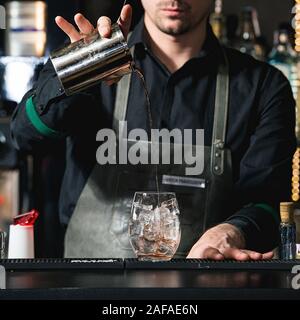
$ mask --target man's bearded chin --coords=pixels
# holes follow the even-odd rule
[[[195,22],[194,23],[189,19],[188,18],[183,20],[179,23],[175,24],[175,22],[173,25],[169,23],[169,24],[164,23],[163,19],[159,19],[156,21],[156,25],[159,30],[164,33],[170,35],[174,36],[178,36],[183,35],[194,29],[205,20],[206,21],[208,17],[208,14],[205,14],[204,16],[200,18]],[[173,18],[174,22],[177,20],[177,19]],[[170,17],[167,19],[172,20]]]
[[[178,24],[173,26],[169,25],[165,25],[161,20],[157,22],[157,26],[160,31],[164,33],[169,35],[176,36],[182,35],[190,31],[192,27],[189,21],[182,21],[182,22]]]

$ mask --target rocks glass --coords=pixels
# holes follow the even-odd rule
[[[167,261],[171,259],[175,254],[180,242],[181,234],[178,204],[174,193],[142,192],[136,192],[134,198],[131,211],[131,217],[129,223],[129,235],[131,244],[136,255],[139,260]]]

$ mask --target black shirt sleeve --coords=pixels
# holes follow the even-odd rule
[[[49,59],[40,74],[37,82],[31,90],[27,92],[17,107],[13,115],[11,125],[11,131],[15,145],[18,149],[31,150],[40,146],[46,147],[48,143],[53,143],[53,138],[65,137],[79,132],[79,128],[84,129],[85,122],[89,120],[89,110],[95,107],[99,102],[99,90],[95,87],[80,93],[70,96],[66,96],[52,64]],[[34,112],[34,116],[29,115]]]
[[[256,123],[251,137],[249,146],[241,161],[239,178],[235,186],[235,196],[244,206],[226,221],[238,227],[245,236],[247,249],[265,251],[273,249],[278,243],[279,235],[278,228],[280,220],[279,211],[279,203],[283,201],[290,201],[292,158],[296,148],[295,127],[295,103],[289,83],[282,73],[270,66],[269,71],[264,80],[259,93]]]

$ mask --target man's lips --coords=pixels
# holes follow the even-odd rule
[[[178,8],[163,8],[162,11],[168,15],[171,16],[176,16],[184,14],[185,10]]]
[[[162,8],[163,11],[174,12],[184,12],[184,10],[180,8]]]

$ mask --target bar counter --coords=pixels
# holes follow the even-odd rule
[[[104,269],[89,268],[85,269],[64,268],[52,269],[38,268],[27,270],[23,269],[7,270],[6,275],[6,289],[0,290],[0,300],[7,300],[11,299],[18,300],[26,299],[43,300],[53,299],[68,300],[80,299],[99,300],[143,300],[147,299],[164,300],[227,300],[231,299],[242,300],[262,300],[279,299],[289,300],[300,299],[300,290],[293,289],[292,283],[300,288],[300,276],[291,272],[293,268],[257,268],[255,263],[254,267],[240,268],[238,263],[234,268],[207,268],[203,264],[199,269],[170,267],[149,269],[145,268],[114,268],[108,267]]]

